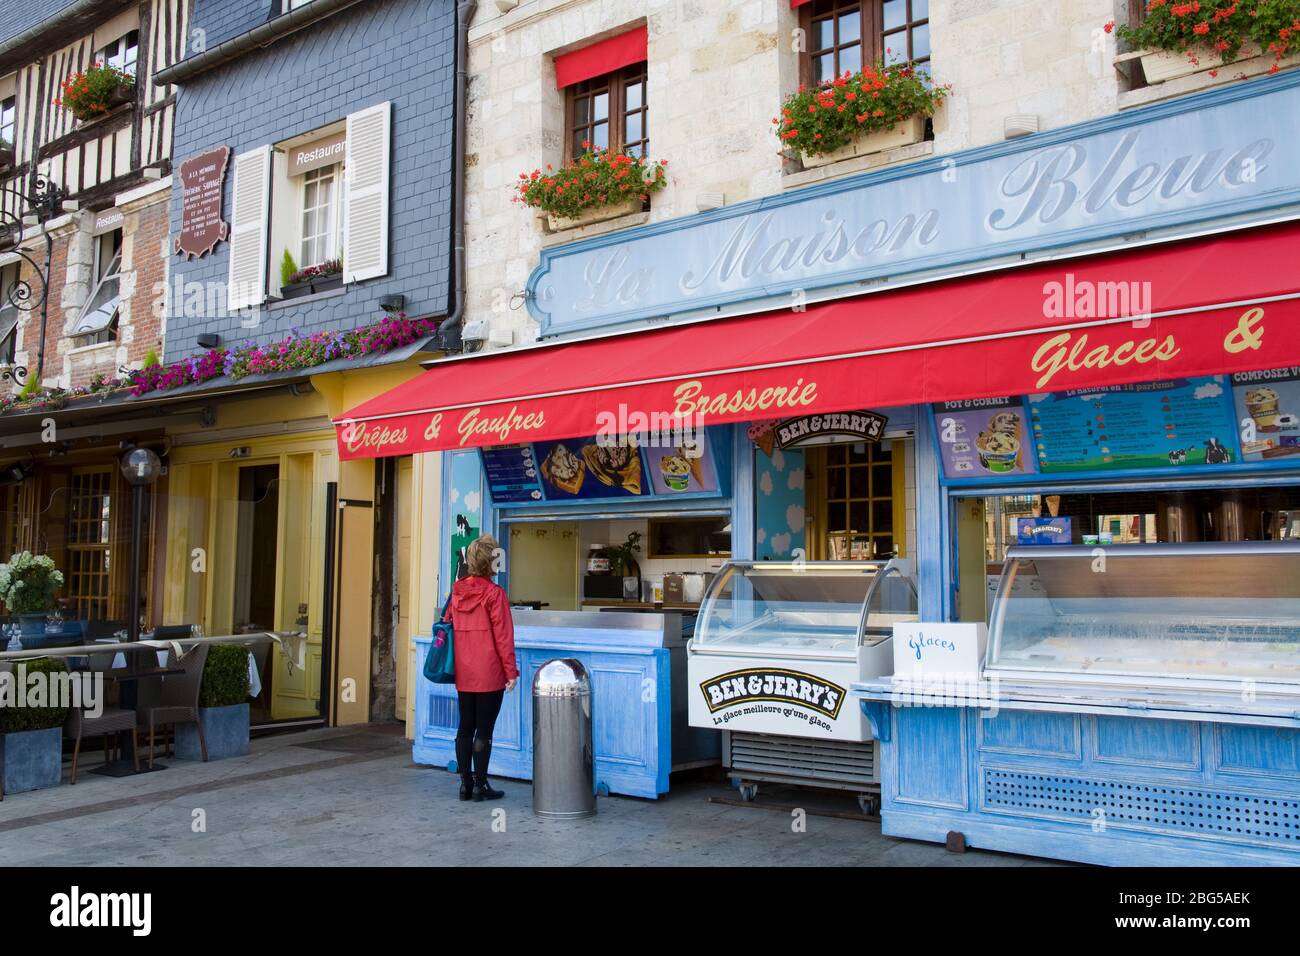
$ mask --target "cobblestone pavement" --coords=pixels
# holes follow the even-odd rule
[[[709,800],[734,798],[735,790],[714,779],[674,779],[673,792],[657,801],[617,797],[602,798],[595,818],[564,822],[538,819],[531,811],[531,787],[525,782],[495,779],[507,797],[489,804],[457,801],[457,779],[443,770],[414,765],[398,726],[320,730],[256,739],[248,756],[205,764],[167,758],[167,771],[116,779],[93,774],[100,754],[85,755],[77,784],[40,791],[9,795],[0,805],[0,865],[617,865],[713,865],[1004,866],[1045,865],[1048,861],[976,851],[957,856],[941,846],[882,837],[878,822],[855,817],[852,797],[794,789],[760,794],[759,805],[737,806]],[[808,807],[805,832],[795,832],[789,805]]]

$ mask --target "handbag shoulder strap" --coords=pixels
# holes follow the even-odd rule
[[[439,622],[446,622],[447,614],[450,609],[452,598],[450,591],[449,593],[439,617]]]

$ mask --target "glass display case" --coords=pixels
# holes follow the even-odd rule
[[[1011,679],[1140,684],[1199,684],[1220,689],[1247,680],[1269,685],[1300,685],[1300,541],[1141,545],[1017,547],[1008,551],[990,617],[987,671]]]
[[[908,562],[895,559],[885,562],[728,562],[715,578],[701,608],[693,643],[702,651],[725,649],[764,652],[776,657],[792,651],[821,653],[852,658],[860,646],[876,644],[892,636],[893,623],[917,621],[917,597]]]

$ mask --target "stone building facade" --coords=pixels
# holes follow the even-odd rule
[[[1146,87],[1107,24],[1130,16],[1128,0],[911,0],[908,17],[925,23],[933,82],[953,88],[932,121],[932,139],[900,149],[808,170],[783,153],[772,123],[783,99],[801,84],[801,53],[811,41],[800,17],[826,4],[768,0],[525,0],[503,14],[495,4],[480,4],[470,39],[470,130],[467,156],[469,319],[487,319],[498,332],[488,347],[531,342],[539,330],[519,298],[542,249],[612,231],[692,215],[703,209],[782,194],[832,179],[997,143],[1024,129],[1050,130],[1259,74],[1272,66],[1268,56],[1225,70]],[[511,200],[518,173],[564,162],[565,95],[556,84],[555,58],[641,25],[648,31],[646,66],[651,158],[668,161],[669,185],[653,197],[648,213],[552,234],[530,209]],[[907,0],[878,3],[884,20],[899,16]]]

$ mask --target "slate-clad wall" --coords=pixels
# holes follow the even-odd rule
[[[173,257],[166,337],[166,361],[199,351],[194,341],[199,332],[218,332],[226,345],[249,339],[264,342],[280,339],[291,332],[345,329],[370,324],[382,317],[377,300],[390,293],[404,294],[408,315],[440,313],[447,309],[450,256],[451,167],[455,40],[454,0],[367,0],[273,44],[186,82],[180,93],[173,149],[177,166],[191,155],[228,144],[235,154],[307,132],[389,99],[393,104],[388,276],[354,285],[342,296],[260,310],[253,315],[226,313],[224,294],[203,297],[221,305],[216,311],[185,306],[199,301],[190,282],[225,288],[229,267],[229,242],[199,260]],[[196,0],[193,23],[209,49],[266,21],[271,0],[252,6],[231,0]],[[180,232],[181,194],[178,175],[173,188],[171,219],[173,234]],[[231,221],[232,166],[225,181],[224,218]],[[278,261],[273,255],[268,274],[278,275]]]

